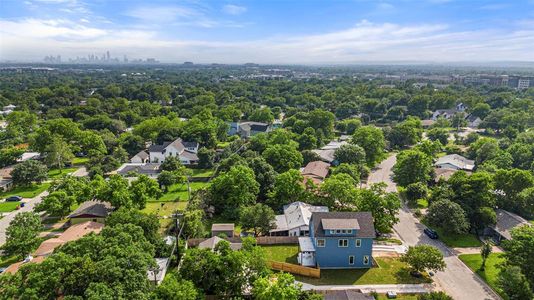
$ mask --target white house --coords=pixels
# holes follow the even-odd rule
[[[452,154],[450,155],[446,155],[438,159],[435,164],[436,168],[440,168],[458,170],[462,170],[471,171],[473,170],[475,166],[475,162],[457,154]]]
[[[181,140],[183,139],[179,138],[172,142],[166,142],[160,145],[151,145],[148,150],[149,152],[149,158],[150,162],[155,163],[162,163],[166,157],[173,156],[178,157],[182,164],[187,165],[193,164],[198,162],[198,156],[197,156],[199,145],[197,142],[186,142]]]
[[[149,162],[149,154],[144,150],[142,151],[141,151],[132,157],[130,160],[131,163],[145,163]]]
[[[465,120],[467,121],[468,127],[473,128],[477,128],[480,124],[482,121],[480,118],[471,114],[467,116],[466,116]]]
[[[324,206],[315,206],[299,201],[284,206],[283,210],[284,214],[276,216],[276,228],[270,231],[270,235],[275,236],[307,236],[309,233],[309,222],[313,212],[329,212],[328,207]]]
[[[458,103],[455,108],[451,109],[441,109],[434,111],[432,116],[432,120],[436,120],[440,117],[447,119],[451,119],[455,114],[465,112],[465,111],[467,107],[462,103]]]

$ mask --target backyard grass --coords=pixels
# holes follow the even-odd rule
[[[176,184],[170,187],[168,192],[164,193],[162,197],[157,200],[158,202],[181,201],[186,201],[190,199],[188,197],[187,184]],[[190,182],[191,192],[208,186],[210,184],[206,182]]]
[[[10,212],[16,209],[16,207],[20,205],[20,202],[16,201],[18,202],[0,202],[0,212]]]
[[[73,167],[69,168],[57,169],[52,169],[48,171],[48,175],[49,179],[55,179],[60,178],[69,174],[77,170],[79,168]]]
[[[417,202],[417,208],[423,209],[428,207],[429,203],[428,205],[428,200],[426,199],[418,199]]]
[[[505,261],[501,253],[491,253],[486,262],[486,266],[484,271],[480,270],[482,263],[482,258],[480,254],[467,254],[459,255],[459,259],[463,262],[474,272],[480,276],[483,280],[487,282],[490,287],[498,293],[500,293],[500,289],[498,288],[496,283],[500,270],[497,266]]]
[[[50,187],[50,183],[44,183],[40,184],[34,184],[28,187],[22,186],[16,187],[8,192],[4,192],[0,193],[0,198],[7,198],[7,197],[16,195],[20,196],[24,198],[33,198],[46,190]]]
[[[162,233],[167,229],[173,220],[170,216],[177,210],[184,211],[187,205],[187,202],[148,202],[145,208],[141,211],[150,214],[155,214],[159,217],[168,217],[159,219],[160,223],[160,228],[159,232]]]
[[[191,176],[194,177],[210,177],[214,174],[214,170],[212,169],[190,169],[191,171]]]
[[[72,164],[76,166],[84,165],[88,163],[89,162],[89,158],[87,157],[76,157],[72,160]]]
[[[410,275],[410,271],[407,265],[399,260],[398,258],[388,258],[384,257],[375,259],[379,266],[368,269],[351,269],[329,270],[321,270],[321,278],[312,278],[295,275],[296,280],[315,285],[349,285],[372,284],[414,284],[431,282],[430,278],[426,276],[420,278],[416,278]]]
[[[270,245],[261,247],[265,250],[267,260],[291,263],[296,264],[298,263],[297,259],[298,249],[298,245]]]

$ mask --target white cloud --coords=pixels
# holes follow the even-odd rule
[[[202,14],[198,11],[192,8],[180,6],[144,6],[134,8],[124,13],[127,16],[133,17],[142,20],[142,21],[162,23],[175,21],[181,19],[189,19],[201,16]]]
[[[239,15],[245,13],[247,10],[247,8],[243,6],[241,6],[230,4],[228,4],[223,6],[223,12],[232,15]]]
[[[0,45],[0,59],[26,59],[41,60],[44,55],[53,54],[60,54],[64,57],[84,56],[91,53],[101,53],[107,50],[118,56],[125,54],[131,57],[155,57],[164,62],[179,62],[184,61],[234,63],[252,62],[265,63],[339,63],[383,61],[434,61],[438,62],[459,61],[534,61],[534,53],[530,50],[534,42],[534,29],[530,27],[520,27],[516,30],[483,30],[455,31],[445,24],[421,24],[408,26],[390,23],[377,24],[366,21],[362,21],[347,29],[322,34],[256,39],[246,41],[186,40],[175,38],[162,38],[156,30],[105,29],[79,21],[75,22],[64,20],[23,19],[18,21],[0,20],[0,34],[2,38]]]

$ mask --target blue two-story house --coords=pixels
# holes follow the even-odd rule
[[[313,212],[309,224],[309,237],[299,237],[299,250],[298,260],[301,265],[328,269],[369,268],[372,266],[372,246],[375,233],[372,214],[369,212]]]

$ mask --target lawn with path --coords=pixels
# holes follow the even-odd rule
[[[22,197],[25,198],[33,198],[35,197],[46,190],[50,187],[50,183],[43,183],[39,184],[34,184],[30,186],[19,186],[14,188],[9,191],[0,193],[0,198],[8,198],[8,197],[17,195]]]
[[[209,177],[213,176],[214,172],[214,170],[212,169],[190,169],[191,171],[191,177]]]
[[[172,221],[171,215],[177,210],[184,211],[187,205],[187,202],[148,202],[145,208],[141,211],[150,214],[154,214],[159,217],[160,225],[160,231],[162,234],[171,223]]]
[[[434,230],[438,233],[439,239],[449,247],[454,248],[475,247],[479,247],[483,244],[477,237],[476,235],[469,233],[459,234],[447,233],[441,228],[429,225],[427,221],[423,217],[422,223],[428,227]]]
[[[496,292],[501,294],[500,290],[497,286],[497,280],[500,269],[498,268],[499,264],[503,264],[505,260],[502,253],[492,253],[486,261],[486,265],[485,270],[481,271],[482,262],[482,258],[480,254],[464,254],[458,256],[461,261],[465,264],[474,272],[478,275]]]
[[[321,278],[313,278],[295,275],[295,278],[300,281],[314,285],[356,285],[379,284],[413,284],[428,283],[432,280],[426,276],[420,278],[416,278],[410,275],[410,271],[407,265],[397,258],[383,257],[376,257],[377,266],[369,269],[338,269],[340,270],[324,269],[321,270]]]

